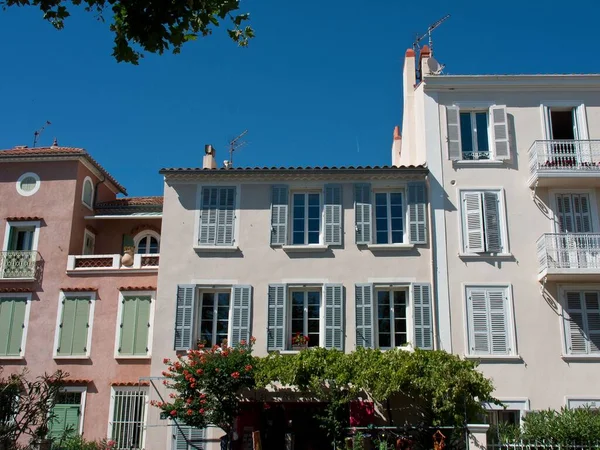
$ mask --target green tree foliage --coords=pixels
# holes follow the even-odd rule
[[[249,41],[254,35],[252,28],[246,24],[249,18],[248,14],[239,12],[240,0],[185,0],[175,1],[153,0],[134,1],[118,0],[72,0],[68,2],[64,0],[0,0],[0,5],[5,9],[12,6],[32,6],[40,9],[44,18],[59,30],[64,27],[65,21],[70,15],[69,8],[82,5],[86,11],[95,13],[100,20],[104,21],[105,14],[112,14],[110,29],[114,36],[113,55],[117,61],[138,64],[144,52],[162,54],[167,50],[172,49],[173,53],[178,53],[186,42],[212,34],[214,28],[227,21],[229,27],[227,31],[231,39],[241,46],[247,46]]]

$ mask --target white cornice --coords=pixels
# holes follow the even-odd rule
[[[423,84],[426,91],[471,90],[481,91],[498,90],[513,91],[517,90],[562,91],[582,90],[587,91],[600,91],[600,74],[568,74],[562,75],[554,74],[552,75],[434,75],[426,76]]]

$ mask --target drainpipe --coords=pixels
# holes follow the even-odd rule
[[[94,195],[92,204],[93,206],[94,211],[95,209],[97,199],[98,187],[98,186],[106,181],[106,177],[105,175],[101,173],[102,177],[102,180],[99,181],[95,184],[94,189]]]

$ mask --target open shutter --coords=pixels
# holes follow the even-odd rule
[[[584,321],[584,312],[582,300],[583,293],[579,292],[566,292],[566,298],[568,315],[564,315],[565,325],[565,330],[567,331],[568,341],[568,354],[586,354],[588,347]]]
[[[325,185],[325,192],[324,217],[324,241],[325,245],[342,245],[342,189],[340,185]]]
[[[120,327],[120,337],[118,353],[122,355],[133,355],[134,349],[137,307],[136,306],[136,299],[132,297],[126,297],[121,301],[123,302],[122,309],[122,317]]]
[[[464,237],[465,251],[471,253],[481,253],[485,251],[484,246],[483,218],[481,204],[481,193],[477,192],[463,192],[463,217]]]
[[[21,348],[24,325],[27,300],[22,298],[6,298],[0,300],[0,355],[5,356],[19,356],[21,352]]]
[[[286,285],[282,284],[269,285],[268,292],[268,328],[267,347],[268,351],[280,351],[285,349],[285,332],[286,302]]]
[[[219,198],[217,218],[217,222],[216,245],[222,245],[226,246],[233,245],[234,237],[235,202],[235,188],[231,187],[219,188]]]
[[[244,339],[247,343],[250,338],[251,297],[252,290],[251,286],[241,285],[236,285],[232,287],[232,296],[233,300],[232,307],[232,332],[230,345],[234,346]]]
[[[507,315],[508,301],[505,289],[489,289],[487,293],[488,296],[490,317],[489,321],[490,327],[491,349],[491,353],[497,355],[506,355],[511,353],[511,348],[509,347]]]
[[[355,225],[356,235],[355,233],[356,244],[371,244],[372,228],[372,218],[371,193],[371,188],[370,184],[355,184]]]
[[[89,312],[91,299],[83,297],[75,299],[76,308],[74,322],[72,341],[71,355],[85,355],[87,351],[87,339],[89,328]]]
[[[356,347],[374,348],[373,333],[373,284],[355,284],[355,300],[356,322]]]
[[[147,354],[149,350],[148,345],[148,339],[150,324],[151,297],[147,296],[137,297],[135,300],[136,304],[136,314],[134,338],[133,351],[133,355],[143,355]]]
[[[59,325],[59,345],[57,349],[57,356],[65,356],[72,355],[73,343],[73,334],[75,327],[75,318],[77,306],[77,298],[63,298],[63,304],[61,321]]]
[[[587,325],[587,330],[589,338],[590,348],[590,353],[595,355],[600,354],[600,300],[598,292],[586,292],[584,300],[585,302]]]
[[[218,196],[218,188],[210,188],[206,187],[202,189],[201,198],[200,224],[199,237],[199,245],[215,245],[217,222]]]
[[[274,185],[272,189],[271,218],[271,245],[285,245],[287,242],[288,216],[288,187],[285,185]]]
[[[413,308],[414,330],[414,346],[422,349],[433,350],[433,338],[431,286],[428,282],[423,284],[413,284]]]
[[[185,351],[192,348],[194,317],[196,298],[196,285],[178,285],[177,289],[176,310],[175,330],[174,341],[174,349],[177,351]]]
[[[325,298],[325,348],[332,349],[344,350],[344,310],[343,287],[341,284],[324,284]]]
[[[184,425],[180,425],[175,428],[174,450],[197,450],[195,449],[203,450],[205,447],[205,428],[198,428]]]
[[[460,124],[460,114],[458,106],[446,106],[447,124],[447,135],[449,159],[452,160],[462,160],[462,148]]]
[[[426,225],[426,207],[427,203],[425,182],[412,182],[408,184],[408,199],[409,221],[409,226],[410,242],[414,244],[427,244]]]
[[[502,252],[502,245],[501,230],[499,208],[499,194],[495,192],[483,192],[483,203],[485,222],[485,250],[488,252]]]
[[[488,304],[485,290],[479,290],[473,289],[468,291],[468,301],[467,301],[469,321],[469,341],[470,349],[469,353],[473,355],[482,354],[490,354],[490,342],[489,335],[490,333],[488,319]]]
[[[490,121],[493,132],[493,136],[495,151],[495,158],[498,160],[510,160],[510,147],[506,106],[498,105],[490,107],[489,114],[490,112]]]

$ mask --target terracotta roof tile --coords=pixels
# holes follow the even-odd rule
[[[121,198],[114,200],[105,202],[97,203],[96,206],[98,209],[119,208],[127,207],[146,206],[163,206],[163,196],[148,196],[146,197],[133,197]]]
[[[64,292],[85,292],[96,291],[99,289],[96,287],[67,287],[59,289]]]
[[[74,156],[80,156],[85,158],[111,182],[112,182],[121,193],[127,195],[126,189],[99,164],[86,150],[82,148],[52,146],[50,147],[36,147],[32,148],[24,147],[16,147],[12,149],[0,150],[0,159],[19,158],[34,158]]]
[[[35,221],[44,220],[40,217],[34,216],[16,216],[12,217],[7,217],[6,220],[9,221]]]
[[[32,288],[14,287],[10,287],[12,288],[0,288],[0,293],[24,293],[33,292]]]
[[[382,171],[406,169],[426,169],[426,165],[415,165],[401,166],[386,165],[382,166],[334,166],[330,167],[326,166],[317,166],[313,167],[309,166],[287,167],[248,167],[226,168],[209,169],[199,168],[163,168],[158,172],[162,174],[181,172],[188,173],[194,172],[203,173],[235,172],[239,173],[258,172],[308,172],[331,171]]]
[[[64,384],[71,385],[87,385],[89,384],[93,381],[89,379],[79,378],[68,378],[63,380],[62,380]]]
[[[111,387],[112,386],[125,386],[123,387],[132,386],[149,386],[149,382],[147,381],[114,381],[110,382]]]
[[[121,291],[153,291],[157,290],[155,286],[123,286],[118,288]]]

